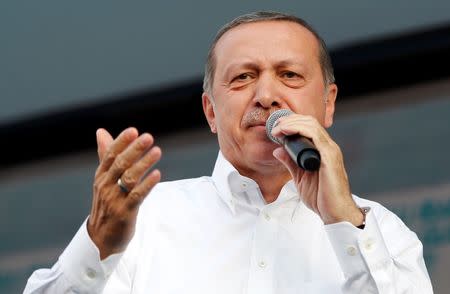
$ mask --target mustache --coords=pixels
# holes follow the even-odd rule
[[[261,108],[256,108],[248,112],[244,115],[242,120],[242,124],[244,127],[248,127],[263,123],[265,124],[266,121],[270,115],[272,113],[278,109],[272,109],[268,110]]]

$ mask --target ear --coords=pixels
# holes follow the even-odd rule
[[[325,124],[325,128],[328,128],[332,126],[335,109],[335,104],[337,96],[338,89],[336,84],[332,84],[328,85],[327,90],[327,92],[325,96],[325,121],[324,119]]]
[[[208,93],[204,92],[203,92],[202,96],[202,100],[203,110],[206,118],[210,127],[212,133],[217,133],[217,130],[215,120],[214,103],[213,99]]]

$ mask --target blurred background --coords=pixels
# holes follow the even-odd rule
[[[201,101],[203,67],[208,47],[220,26],[241,14],[258,10],[275,10],[295,14],[309,21],[327,42],[332,55],[339,92],[335,125],[329,130],[343,150],[353,193],[379,202],[396,212],[423,242],[426,262],[436,293],[448,293],[450,264],[450,93],[450,4],[449,0],[308,1],[169,1],[79,1],[73,2],[41,0],[26,3],[22,1],[1,1],[0,7],[0,293],[21,293],[28,277],[35,269],[53,264],[89,213],[92,191],[92,179],[97,164],[95,130],[103,126],[115,134],[129,126],[153,133],[165,154],[159,165],[164,181],[210,174],[218,151],[216,139],[209,131],[202,112]]]

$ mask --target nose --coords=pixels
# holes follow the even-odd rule
[[[268,75],[261,75],[258,80],[255,92],[254,99],[255,105],[266,109],[277,108],[282,108],[282,96],[279,91],[276,78],[271,76],[267,74]]]

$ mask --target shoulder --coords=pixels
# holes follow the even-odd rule
[[[191,191],[191,190],[200,186],[209,185],[212,181],[210,177],[204,176],[202,177],[192,178],[176,180],[172,181],[167,181],[159,183],[155,186],[155,189],[150,193],[158,193],[164,191]]]
[[[158,210],[168,208],[173,209],[177,209],[177,207],[181,207],[189,203],[194,203],[198,201],[204,200],[206,195],[211,195],[214,189],[214,186],[211,177],[205,177],[192,178],[162,182],[157,184],[146,197],[139,210],[149,211],[147,210]]]
[[[162,201],[182,200],[182,198],[189,198],[190,201],[193,198],[198,197],[204,194],[206,190],[213,186],[211,178],[205,176],[203,177],[193,178],[177,180],[173,181],[167,181],[157,184],[147,197],[147,198],[152,199],[157,202]]]

